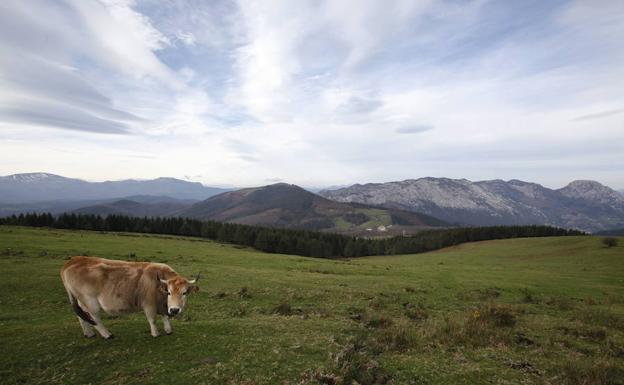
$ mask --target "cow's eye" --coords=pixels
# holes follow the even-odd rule
[[[187,289],[186,291],[185,291],[181,294],[186,295],[187,295],[188,291]]]
[[[170,295],[172,294],[168,291],[164,292],[168,295]]]

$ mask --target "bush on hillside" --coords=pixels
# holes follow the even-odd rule
[[[607,247],[609,248],[611,247],[615,247],[618,245],[619,241],[617,238],[613,237],[606,237],[602,239],[602,243]]]

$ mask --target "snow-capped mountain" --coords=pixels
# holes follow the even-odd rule
[[[581,229],[587,231],[597,231],[624,226],[624,197],[613,190],[594,181],[574,181],[564,188],[556,190],[547,188],[538,184],[514,180],[507,181],[497,180],[472,182],[465,179],[431,178],[429,177],[406,181],[357,185],[341,189],[320,191],[320,195],[330,199],[342,202],[355,202],[411,210],[428,214],[449,222],[475,225],[522,224],[544,224]]]

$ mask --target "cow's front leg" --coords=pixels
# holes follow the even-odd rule
[[[159,332],[155,321],[156,315],[156,311],[153,309],[145,309],[144,311],[150,326],[150,333],[153,337],[157,337],[159,336]]]
[[[163,323],[165,332],[169,335],[170,334],[173,332],[169,317],[166,315],[164,315],[163,318]]]

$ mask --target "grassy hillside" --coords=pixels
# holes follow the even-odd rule
[[[349,383],[438,384],[496,383],[559,384],[621,384],[624,378],[624,247],[605,248],[596,237],[531,238],[475,243],[418,255],[371,257],[344,262],[263,253],[198,239],[161,236],[52,230],[0,226],[0,337],[5,351],[0,356],[0,376],[3,384],[184,384],[283,384]],[[202,271],[201,291],[191,299],[187,314],[173,322],[174,334],[153,339],[143,314],[104,320],[117,339],[85,339],[67,301],[58,273],[65,257],[79,253],[112,258],[166,262],[185,276]]]

